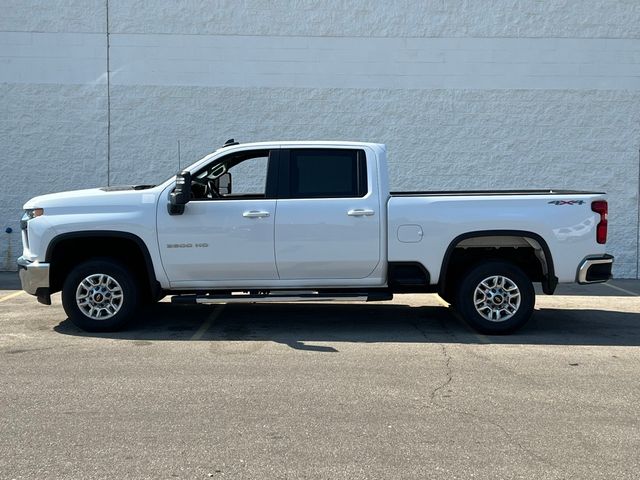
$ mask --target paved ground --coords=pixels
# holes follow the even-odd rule
[[[56,294],[53,307],[40,306],[33,297],[16,293],[13,275],[0,275],[0,478],[260,478],[382,478],[638,479],[640,451],[640,282],[615,282],[610,286],[562,289],[559,296],[539,297],[533,321],[519,334],[507,337],[486,337],[472,332],[432,295],[401,295],[392,303],[353,305],[232,305],[212,308],[160,305],[142,314],[134,327],[125,333],[99,335],[82,333],[67,321]]]

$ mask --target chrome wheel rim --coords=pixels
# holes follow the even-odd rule
[[[105,320],[115,316],[122,307],[123,299],[123,293],[120,284],[112,277],[106,274],[99,273],[88,276],[81,281],[76,290],[76,302],[78,307],[83,314],[89,318],[95,320]]]
[[[474,294],[474,305],[477,312],[485,319],[492,322],[503,322],[508,320],[514,316],[520,307],[521,301],[521,294],[517,285],[510,279],[504,276],[496,275],[485,278],[476,287]]]

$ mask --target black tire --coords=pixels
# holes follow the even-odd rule
[[[68,274],[62,289],[62,303],[65,311],[71,321],[81,329],[91,332],[103,332],[120,330],[133,318],[141,299],[139,287],[136,282],[136,278],[126,266],[114,260],[106,259],[96,259],[79,264]],[[116,282],[105,282],[104,294],[100,297],[101,291],[91,290],[94,295],[86,295],[92,299],[85,303],[83,309],[79,306],[76,295],[79,290],[81,282],[89,277],[95,282],[97,274],[108,280],[106,275]],[[93,318],[84,311],[89,309],[94,305],[109,305],[109,309],[96,307],[94,311],[107,318]],[[112,297],[110,304],[99,304],[95,300],[110,301],[104,299],[108,296]],[[81,291],[83,295],[88,289],[83,286]]]
[[[500,261],[488,261],[471,268],[463,276],[457,292],[456,309],[467,323],[479,332],[487,334],[506,334],[514,332],[527,323],[533,313],[535,302],[535,293],[532,282],[520,268],[512,263]],[[516,305],[517,297],[513,288],[514,284],[519,294],[519,304]],[[506,279],[502,281],[502,288],[500,284],[500,277]],[[496,288],[486,288],[488,284]],[[506,317],[502,321],[497,317]],[[480,303],[476,309],[476,301]]]

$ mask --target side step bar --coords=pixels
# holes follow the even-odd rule
[[[239,292],[236,294],[225,294],[179,295],[171,297],[171,303],[178,304],[210,304],[233,303],[263,303],[286,302],[319,302],[342,301],[383,301],[393,299],[393,294],[386,292],[323,293],[317,292],[288,292],[263,293],[247,293]]]

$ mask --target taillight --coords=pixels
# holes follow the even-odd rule
[[[607,239],[608,217],[608,205],[606,201],[594,201],[591,205],[592,210],[600,215],[600,221],[596,228],[596,237],[597,243],[601,244],[605,244]]]

